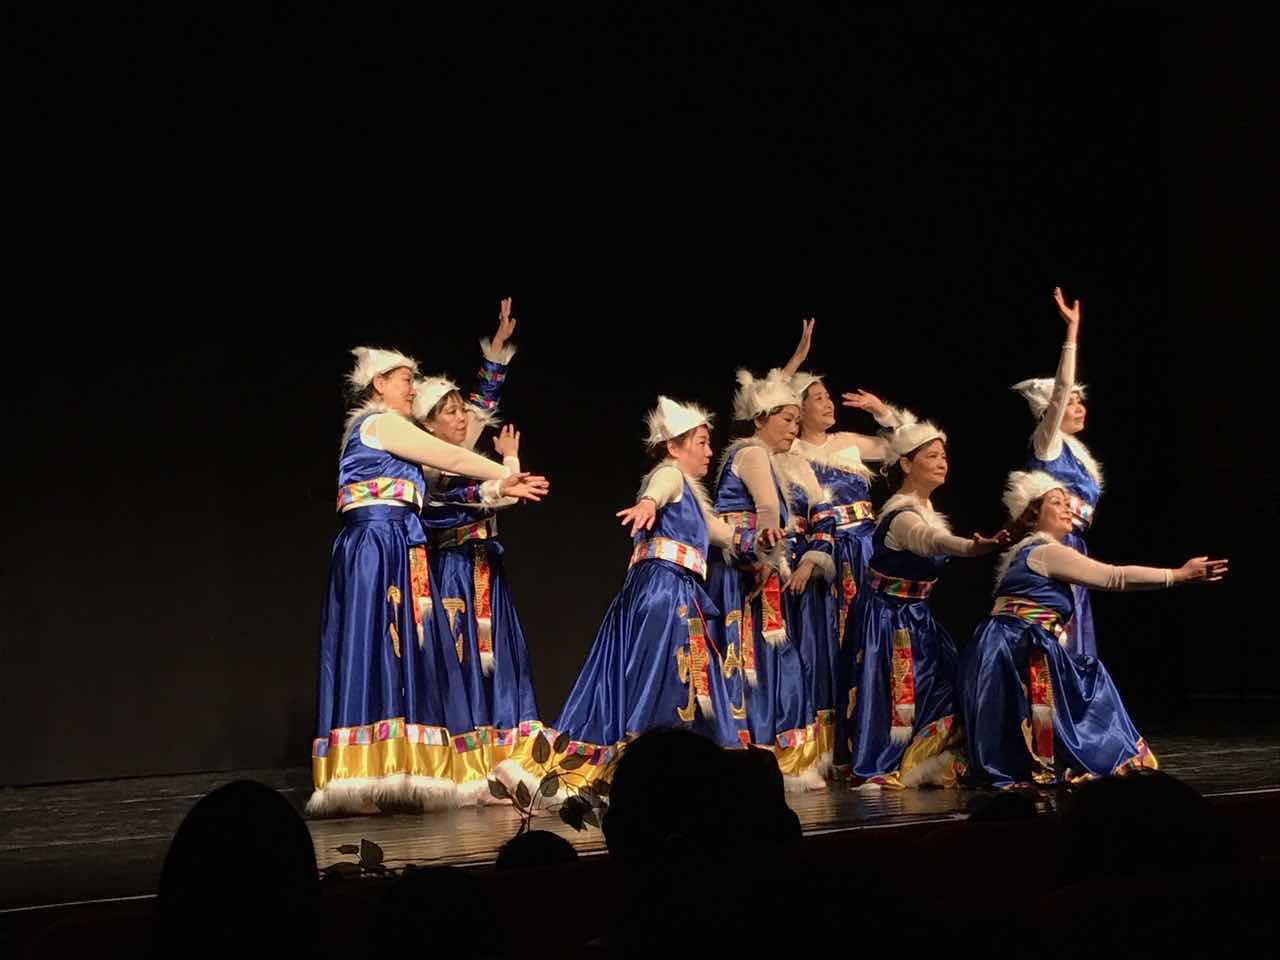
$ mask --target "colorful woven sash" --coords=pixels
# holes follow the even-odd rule
[[[694,547],[672,539],[661,537],[653,537],[636,544],[632,554],[629,566],[648,559],[659,559],[669,561],[689,570],[698,576],[705,577],[706,571],[706,561],[704,555]]]
[[[336,509],[340,510],[351,504],[378,501],[390,501],[412,503],[421,508],[423,501],[422,489],[411,480],[381,477],[375,479],[348,484],[339,488],[337,498]]]
[[[433,531],[433,545],[439,549],[457,546],[470,541],[493,539],[497,537],[497,527],[496,518],[491,517],[480,521],[444,530]]]
[[[1055,637],[1061,646],[1066,647],[1068,643],[1067,630],[1059,615],[1051,609],[1035,602],[1023,598],[1010,596],[1001,596],[995,599],[990,616],[1006,616],[1018,618],[1041,627]]]
[[[835,515],[837,527],[845,527],[868,520],[874,519],[875,515],[870,501],[860,501],[850,504],[834,505],[832,509]]]
[[[872,567],[867,567],[866,573],[868,585],[874,589],[891,596],[910,599],[923,599],[928,597],[937,580],[916,581],[898,577],[887,577],[877,572]]]

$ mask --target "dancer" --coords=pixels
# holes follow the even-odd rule
[[[322,616],[317,704],[317,736],[313,743],[312,762],[315,789],[307,805],[308,814],[372,813],[384,808],[434,809],[457,804],[454,737],[476,735],[457,660],[441,656],[437,636],[448,636],[440,609],[432,607],[426,537],[417,512],[422,503],[423,465],[482,480],[486,498],[505,496],[535,500],[547,492],[546,478],[517,472],[428,435],[411,422],[415,360],[397,352],[359,346],[348,381],[355,404],[349,414],[340,449],[337,506],[344,522],[331,553],[328,593]]]
[[[1064,543],[1087,556],[1086,534],[1092,526],[1098,501],[1103,489],[1103,476],[1101,467],[1078,436],[1086,423],[1085,386],[1075,383],[1077,343],[1082,310],[1078,300],[1067,304],[1060,287],[1052,293],[1059,312],[1068,327],[1055,378],[1025,380],[1011,387],[1026,399],[1032,413],[1039,421],[1031,439],[1026,471],[1044,471],[1064,483],[1073,516],[1073,527]],[[1074,613],[1067,625],[1068,651],[1076,655],[1096,655],[1097,647],[1088,589],[1082,585],[1073,585]]]
[[[783,597],[784,588],[804,585],[793,574],[786,549],[764,555],[743,553],[734,561],[713,558],[708,589],[723,614],[725,649],[737,651],[743,666],[734,683],[745,687],[746,720],[751,743],[774,750],[788,790],[822,789],[818,735],[813,698],[804,664],[790,634]],[[773,466],[772,454],[787,452],[796,436],[800,415],[799,400],[780,368],[757,380],[747,370],[740,370],[734,403],[735,419],[754,423],[754,435],[731,444],[719,466],[715,512],[738,530],[789,528],[788,500]]]
[[[1061,480],[1046,473],[1015,471],[1009,475],[1004,496],[1014,544],[1003,556],[997,572],[994,606],[962,657],[960,687],[972,774],[999,787],[1073,781],[1143,767],[1156,768],[1157,760],[1135,728],[1104,665],[1095,658],[1069,655],[1066,626],[1072,615],[1075,586],[1112,591],[1152,590],[1190,583],[1216,582],[1226,574],[1229,562],[1197,556],[1176,569],[1107,565],[1090,559],[1066,543],[1076,522],[1070,495]]]
[[[514,498],[486,501],[473,479],[428,469],[423,521],[429,532],[431,566],[439,604],[443,607],[450,631],[446,647],[454,651],[461,667],[477,735],[458,755],[465,760],[468,778],[459,784],[460,800],[488,799],[487,774],[541,729],[533,686],[530,659],[505,569],[503,547],[499,541],[496,511],[520,502]],[[509,298],[502,300],[495,336],[480,342],[483,357],[474,389],[465,400],[455,383],[443,376],[417,381],[413,415],[425,431],[444,441],[472,450],[485,428],[495,423],[507,370],[516,348],[508,343],[516,325]],[[493,441],[506,469],[519,474],[520,434],[508,423]]]
[[[709,546],[751,551],[756,537],[755,530],[736,531],[714,515],[702,482],[711,461],[710,415],[700,407],[660,396],[656,407],[648,416],[648,446],[663,457],[641,482],[636,504],[617,513],[623,525],[629,525],[634,542],[630,565],[621,589],[610,605],[582,669],[555,724],[558,739],[569,738],[564,750],[545,764],[534,762],[526,750],[498,768],[497,776],[509,785],[522,779],[533,793],[542,775],[566,756],[586,756],[573,779],[573,788],[611,776],[613,762],[631,738],[657,727],[685,727],[705,734],[724,746],[739,746],[743,709],[730,695],[726,677],[737,669],[737,656],[718,647],[714,633],[718,611],[704,588]],[[769,538],[776,542],[782,532],[775,529]]]
[[[873,536],[873,551],[862,587],[848,621],[841,656],[846,695],[845,708],[854,785],[874,787],[953,786],[964,768],[962,733],[955,717],[954,686],[957,651],[952,637],[933,617],[927,599],[948,557],[978,557],[996,550],[1007,536],[962,538],[953,535],[945,517],[935,511],[930,497],[947,478],[946,434],[930,422],[919,422],[905,410],[888,443],[894,459],[887,474],[896,491],[883,508]]]
[[[829,432],[835,423],[835,405],[821,375],[799,370],[809,354],[815,320],[803,321],[801,340],[783,371],[801,402],[800,430],[789,452],[805,459],[828,497],[835,522],[834,541],[834,580],[831,590],[821,581],[809,585],[808,592],[821,594],[826,607],[825,630],[800,634],[800,648],[807,667],[815,673],[814,694],[823,754],[834,748],[836,767],[847,772],[849,756],[843,711],[834,710],[840,698],[839,654],[847,619],[871,553],[875,519],[870,492],[872,473],[866,463],[883,461],[888,450],[885,438],[849,432]],[[843,395],[843,404],[870,412],[878,424],[889,429],[899,424],[899,412],[868,392],[861,390]]]

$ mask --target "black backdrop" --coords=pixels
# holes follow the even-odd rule
[[[512,294],[520,321],[503,413],[524,432],[523,462],[552,477],[552,498],[503,517],[509,570],[533,659],[543,718],[552,722],[625,569],[628,543],[613,521],[645,468],[640,419],[660,391],[713,406],[723,447],[734,367],[762,370],[787,359],[805,314],[819,318],[811,363],[837,389],[864,387],[940,421],[951,435],[952,478],[935,499],[962,532],[997,525],[1002,475],[1021,463],[1032,421],[1008,383],[1053,371],[1063,330],[1049,297],[1055,283],[1084,300],[1080,374],[1092,387],[1086,440],[1106,468],[1108,486],[1090,547],[1102,559],[1175,565],[1199,551],[1236,558],[1234,581],[1212,591],[1096,597],[1100,650],[1142,724],[1170,718],[1193,697],[1274,697],[1277,657],[1267,633],[1245,628],[1247,548],[1274,527],[1269,460],[1248,401],[1267,384],[1260,326],[1262,238],[1252,199],[1262,175],[1258,46],[1208,19],[1176,20],[1141,3],[1036,17],[915,4],[898,11],[777,16],[565,10],[554,16],[483,13],[464,23],[391,12],[354,21],[354,7],[276,5],[271,20],[67,23],[41,29],[28,52],[30,120],[9,341],[15,415],[8,433],[0,713],[8,737],[0,783],[306,763],[312,728],[317,626],[330,543],[342,376],[355,343],[393,344],[467,381],[502,295]],[[988,602],[990,563],[955,563],[935,597],[939,617],[966,640]]]

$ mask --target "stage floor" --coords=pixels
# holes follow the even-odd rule
[[[252,777],[279,790],[300,808],[311,790],[309,768],[235,771],[0,789],[0,914],[70,903],[152,896],[169,840],[185,814],[200,797],[229,780]],[[500,846],[518,830],[519,818],[509,806],[488,806],[444,813],[317,820],[309,823],[320,866],[355,858],[339,853],[337,847],[367,839],[382,847],[389,868],[410,864],[478,864],[492,862]],[[1248,734],[1190,733],[1175,727],[1148,736],[1162,769],[1189,782],[1208,797],[1280,791],[1280,722],[1271,719],[1264,727],[1253,726]],[[827,790],[788,797],[807,834],[886,827],[930,820],[943,821],[961,817],[976,793],[966,790],[854,791],[832,784]],[[553,816],[543,816],[535,825],[568,837],[584,856],[603,852],[602,835],[595,828],[578,833]]]

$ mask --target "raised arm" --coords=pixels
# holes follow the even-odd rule
[[[497,411],[508,366],[515,353],[515,347],[507,343],[516,326],[516,319],[510,314],[511,298],[505,298],[501,302],[497,328],[492,339],[480,340],[483,359],[476,377],[475,387],[467,399],[467,429],[464,445],[472,449],[483,431],[493,420]]]
[[[788,380],[794,375],[807,357],[810,350],[815,319],[811,318],[802,321],[802,333],[798,344],[792,356],[788,362],[782,369],[784,375]]]
[[[1032,445],[1038,460],[1053,461],[1060,454],[1062,441],[1061,425],[1075,381],[1076,367],[1076,349],[1081,312],[1079,300],[1067,305],[1060,288],[1054,288],[1054,298],[1060,313],[1067,326],[1066,337],[1062,349],[1049,404],[1032,437]]]
[[[864,390],[842,393],[842,406],[864,410],[871,414],[881,427],[892,428],[900,425],[900,412],[897,408],[883,402],[879,397]],[[869,462],[883,461],[888,456],[888,446],[884,438],[851,432],[838,434],[842,438],[846,438],[851,445],[856,445],[863,460]]]

